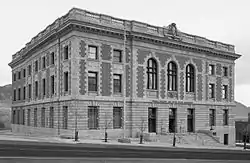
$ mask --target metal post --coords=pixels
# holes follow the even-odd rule
[[[60,37],[58,33],[58,31],[60,28],[60,23],[59,21],[59,26],[57,30],[56,31],[56,36],[58,40],[58,57],[57,68],[58,66],[57,77],[58,80],[57,85],[57,90],[58,96],[57,94],[58,109],[58,137],[60,134],[60,100],[59,102],[60,98],[60,62],[61,54],[60,56],[61,50],[60,41]]]
[[[76,105],[75,118],[75,141],[78,141],[78,133],[77,126],[78,128],[77,124],[78,126],[77,121],[78,120],[77,117],[78,119],[77,107]],[[77,103],[77,102],[76,101],[76,103]]]
[[[124,52],[123,59],[124,60],[123,63],[123,138],[127,137],[126,136],[126,25],[124,20],[124,36],[123,49],[124,47],[123,52]]]
[[[176,134],[175,136],[176,130],[176,125],[174,123],[174,130],[173,143],[173,147],[175,147],[176,141]]]

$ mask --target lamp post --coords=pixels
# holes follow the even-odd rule
[[[174,130],[173,143],[173,147],[175,147],[176,141],[176,126],[174,122]]]
[[[78,141],[78,136],[77,123],[77,117],[78,117],[77,113],[77,109],[76,107],[75,116],[75,141]]]

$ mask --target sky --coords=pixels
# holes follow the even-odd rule
[[[248,97],[250,90],[250,77],[249,73],[250,67],[250,18],[249,20],[250,12],[250,0],[160,0],[86,0],[27,0],[1,0],[0,5],[0,45],[1,49],[0,70],[0,86],[11,83],[11,69],[8,65],[12,58],[12,55],[18,51],[37,34],[44,29],[56,19],[65,14],[73,7],[84,9],[90,11],[109,15],[115,17],[130,20],[135,20],[158,26],[166,26],[173,22],[176,23],[178,29],[186,33],[197,35],[213,40],[235,45],[236,53],[243,55],[236,62],[235,73],[236,77],[235,82],[235,100],[240,102],[247,106],[250,106],[250,98]]]

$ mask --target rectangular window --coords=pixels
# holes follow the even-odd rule
[[[42,108],[41,111],[41,127],[45,127],[45,113],[46,109],[44,108]]]
[[[209,75],[214,75],[215,73],[215,66],[211,64],[209,66]]]
[[[37,127],[37,108],[35,108],[34,111],[34,127]]]
[[[35,72],[38,72],[38,60],[36,60],[35,63]]]
[[[13,95],[13,101],[16,101],[16,90],[14,88]]]
[[[21,71],[19,71],[18,74],[18,79],[21,79]]]
[[[32,72],[32,68],[30,64],[28,67],[28,75],[30,76]]]
[[[213,99],[214,97],[215,99],[215,84],[209,84],[209,98]]]
[[[223,85],[222,88],[222,97],[223,99],[227,99],[228,90],[228,86],[227,85]]]
[[[32,85],[30,84],[28,85],[29,93],[29,99],[31,99],[32,91]]]
[[[18,100],[21,100],[21,88],[18,88]]]
[[[25,125],[25,109],[22,109],[22,125]]]
[[[13,76],[13,81],[16,81],[16,73],[14,73]]]
[[[38,81],[35,81],[35,97],[38,97]]]
[[[55,55],[53,51],[50,55],[50,61],[51,65],[54,65],[55,63]]]
[[[64,91],[67,92],[68,90],[68,72],[64,72]]]
[[[68,51],[69,50],[68,46],[65,46],[64,49],[64,60],[68,60],[69,56]]]
[[[122,108],[120,107],[114,107],[113,110],[113,128],[115,129],[122,128],[122,123],[123,117],[122,114],[123,116],[122,112]]]
[[[229,110],[225,109],[223,115],[223,125],[228,125],[228,117],[229,119],[228,111]]]
[[[29,108],[27,111],[27,126],[30,126],[30,121],[31,113],[30,115],[31,110]]]
[[[17,124],[20,124],[20,110],[17,110]]]
[[[12,124],[16,124],[16,111],[14,110],[12,110],[12,114],[13,112],[12,117]]]
[[[27,99],[26,98],[26,87],[24,85],[23,90],[23,100]]]
[[[88,46],[88,58],[96,60],[98,59],[97,47],[95,46]]]
[[[215,124],[216,120],[215,109],[210,109],[209,112],[209,125],[211,126],[215,126],[216,122]]]
[[[97,72],[88,72],[88,91],[97,91]]]
[[[227,67],[223,67],[223,76],[226,77],[228,76],[228,68]]]
[[[99,111],[98,107],[93,106],[89,106],[91,107],[88,107],[88,128],[91,129],[98,129],[99,125]]]
[[[54,75],[52,75],[51,78],[50,82],[51,80],[51,95],[54,95],[55,91],[54,86]]]
[[[113,87],[114,93],[121,93],[121,88],[122,90],[121,85],[121,75],[119,74],[114,74],[113,77]]]
[[[26,69],[24,67],[23,72],[23,76],[25,79],[26,75]]]
[[[46,67],[46,59],[44,55],[42,58],[42,68],[45,69]]]
[[[42,80],[42,88],[43,96],[47,95],[46,94],[46,82],[45,78],[43,79]]]
[[[49,126],[50,128],[54,128],[54,108],[52,107],[50,107],[49,118]]]
[[[67,106],[63,106],[63,123],[62,121],[63,125],[62,127],[64,128],[62,129],[67,129],[68,127],[68,107]]]
[[[122,62],[122,51],[120,50],[113,50],[113,61],[116,62]]]

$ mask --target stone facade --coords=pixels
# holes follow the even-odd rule
[[[157,134],[169,132],[169,108],[175,108],[177,112],[176,121],[176,132],[188,132],[188,109],[194,109],[193,126],[193,132],[200,130],[210,130],[209,119],[209,109],[216,109],[216,122],[213,128],[222,143],[226,133],[229,138],[229,144],[233,144],[235,139],[233,115],[231,110],[234,106],[234,61],[241,56],[236,54],[232,45],[215,42],[204,38],[183,33],[176,29],[178,33],[171,33],[171,25],[166,28],[157,27],[134,21],[127,21],[93,13],[84,10],[73,8],[67,15],[57,20],[34,38],[20,51],[15,54],[10,64],[13,75],[26,68],[26,75],[12,82],[13,91],[26,87],[25,98],[21,96],[19,100],[13,96],[12,117],[13,131],[29,134],[48,134],[52,135],[65,134],[73,135],[76,128],[82,137],[94,137],[99,138],[103,136],[103,128],[108,127],[110,136],[119,137],[123,135],[123,129],[125,125],[126,136],[134,137],[138,134],[143,121],[145,132],[149,131],[149,123],[148,108],[156,108],[155,128]],[[147,62],[151,57],[157,62],[157,89],[153,90],[147,89],[148,78],[147,73]],[[174,62],[177,66],[177,91],[168,91],[167,69],[170,62]],[[186,68],[190,63],[194,68],[194,92],[186,92]],[[89,123],[88,107],[98,107],[98,127],[94,130],[89,129]],[[122,128],[113,128],[114,118],[113,107],[118,107],[122,109]],[[90,72],[97,72],[97,92],[89,92],[88,73]],[[121,82],[122,88],[119,94],[114,92],[114,74],[121,74],[123,80]],[[89,58],[88,46],[95,46],[97,50],[97,59]],[[121,62],[114,62],[114,49],[121,51]],[[209,95],[209,83],[215,84],[215,96],[211,99]],[[222,85],[228,85],[226,100],[222,98]],[[210,76],[208,67],[210,63],[215,65],[215,73]],[[228,124],[224,125],[223,115],[224,110],[228,110]],[[38,126],[34,128],[34,111],[37,107],[37,120]],[[52,86],[51,79],[52,74],[55,78],[54,84],[55,94],[51,93]],[[65,92],[65,72],[68,72],[68,88]],[[45,96],[43,96],[42,78],[46,81]],[[42,56],[46,56],[46,67],[42,68]],[[223,77],[223,67],[228,67],[228,75]],[[124,29],[126,29],[126,49],[124,53]],[[31,98],[29,98],[28,84],[32,86]],[[38,95],[36,98],[35,85],[36,80],[38,84]],[[42,107],[47,111],[42,119],[41,113]],[[28,64],[32,67],[31,75],[28,74]],[[41,128],[41,121],[45,117],[45,126]],[[38,60],[38,71],[36,72],[35,61]],[[52,64],[51,56],[54,52],[54,64]],[[67,114],[63,112],[65,107],[69,108]],[[65,49],[67,49],[67,59],[65,59]],[[20,114],[18,110],[24,110],[24,114]],[[52,118],[50,108],[54,110]],[[82,22],[80,25],[74,22]],[[30,116],[27,114],[30,109]],[[53,126],[50,125],[53,120]]]

